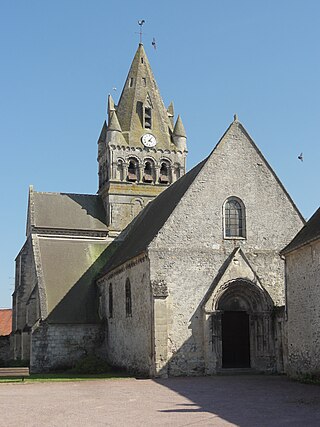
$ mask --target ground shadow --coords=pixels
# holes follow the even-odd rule
[[[168,404],[168,408],[159,412],[172,413],[197,413],[212,414],[212,425],[220,425],[219,419],[226,421],[234,425],[247,427],[266,426],[316,426],[320,425],[320,386],[301,384],[290,380],[284,376],[258,375],[247,376],[241,376],[184,377],[161,379],[154,380],[155,382],[185,397],[186,403],[176,405]]]

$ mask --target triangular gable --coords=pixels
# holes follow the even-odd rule
[[[236,118],[230,125],[227,129],[214,148],[208,157],[210,159],[211,155],[219,149],[219,147],[227,141],[229,135],[234,133],[238,128],[243,134],[265,164],[283,191],[290,202],[292,206],[304,224],[306,222],[289,194],[268,162],[253,140],[249,133],[242,124]]]
[[[240,248],[235,248],[222,266],[218,274],[214,279],[203,300],[202,305],[203,309],[208,313],[213,311],[213,306],[219,294],[227,287],[229,283],[234,281],[249,282],[265,294],[265,291],[257,274]]]

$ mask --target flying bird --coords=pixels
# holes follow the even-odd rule
[[[117,91],[117,88],[115,87],[113,87],[113,91]]]
[[[298,157],[298,158],[302,163],[303,161],[303,154],[302,151]]]
[[[139,20],[138,23],[138,25],[142,26],[145,22],[145,20]]]
[[[152,45],[156,51],[156,41],[154,37],[153,36]]]

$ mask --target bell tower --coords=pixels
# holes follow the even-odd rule
[[[174,123],[174,108],[172,102],[166,110],[142,43],[140,43],[131,65],[118,105],[115,104],[110,94],[108,98],[108,120],[104,124],[98,142],[99,184],[98,194],[102,197],[107,214],[107,219],[111,237],[119,234],[132,220],[144,206],[185,173],[187,150],[185,130],[180,115]]]

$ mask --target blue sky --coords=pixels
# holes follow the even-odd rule
[[[196,164],[210,152],[236,113],[281,180],[304,216],[308,219],[319,205],[320,149],[319,139],[320,99],[319,76],[320,2],[316,0],[270,0],[266,2],[254,0],[201,0],[194,2],[175,0],[150,1],[64,0],[12,0],[0,2],[0,87],[1,199],[0,222],[1,230],[0,307],[10,307],[14,280],[14,259],[24,242],[28,188],[33,183],[35,190],[94,194],[97,189],[96,143],[106,112],[107,93],[112,92],[117,102],[138,42],[138,19],[145,19],[144,45],[166,105],[174,101],[176,113],[181,114],[188,136],[188,169]],[[155,36],[158,50],[152,50],[151,41]],[[304,152],[304,163],[297,159],[299,153]]]

